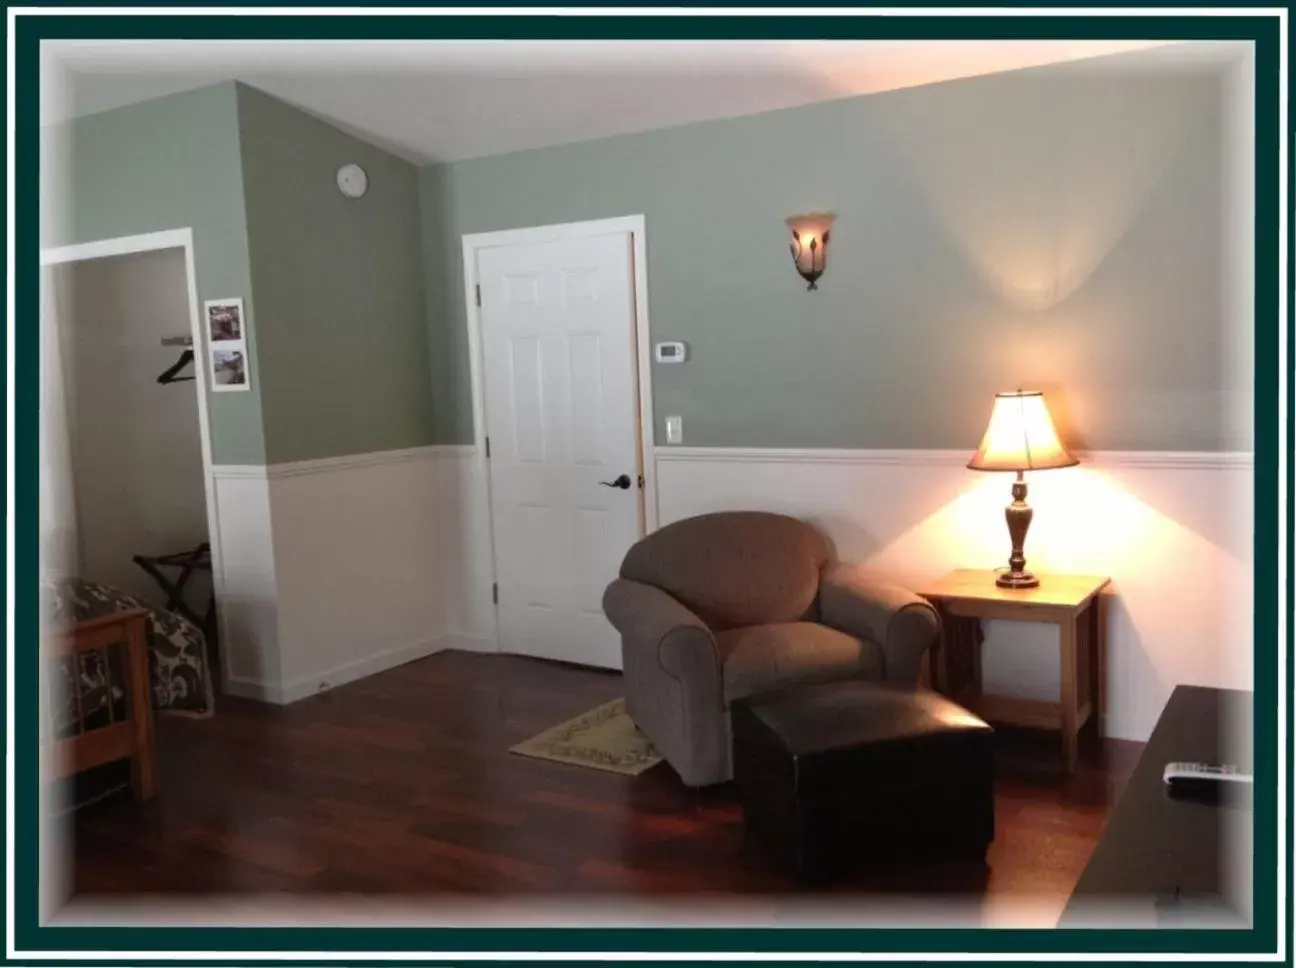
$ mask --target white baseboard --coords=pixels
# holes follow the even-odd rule
[[[278,685],[258,680],[226,675],[223,679],[222,689],[224,694],[277,705],[284,705],[283,691]],[[219,698],[216,705],[219,713]]]
[[[282,687],[268,682],[238,677],[226,678],[224,688],[225,694],[279,705],[285,705],[409,663],[444,651],[453,650],[480,653],[492,653],[496,651],[494,644],[486,640],[462,635],[451,635],[417,643],[408,647],[391,650],[323,670]]]
[[[383,672],[436,653],[446,648],[443,638],[425,640],[403,648],[394,649],[371,655],[323,670],[290,683],[283,688],[280,702],[287,704],[375,674]]]
[[[439,652],[446,648],[442,639],[425,641],[406,648],[392,650],[327,669],[284,686],[264,681],[237,677],[226,677],[223,690],[230,695],[280,705],[284,705],[405,664]]]
[[[488,653],[493,654],[498,651],[497,645],[489,639],[467,635],[453,634],[444,637],[440,640],[441,648],[445,650],[453,650],[480,653]]]

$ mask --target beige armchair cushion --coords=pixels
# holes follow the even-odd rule
[[[808,622],[795,622],[734,629],[716,635],[716,642],[722,657],[725,708],[733,701],[791,684],[852,678],[881,679],[883,667],[882,649],[875,643],[864,641],[827,626]]]
[[[620,577],[660,588],[686,606],[714,631],[812,618],[822,569],[829,558],[829,548],[823,536],[796,519],[765,512],[732,512],[686,519],[657,530],[632,547],[621,566]]]

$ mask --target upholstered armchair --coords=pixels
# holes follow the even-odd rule
[[[828,543],[811,525],[791,517],[763,512],[720,512],[678,521],[649,535],[633,546],[603,597],[604,612],[621,635],[628,714],[689,786],[704,786],[732,779],[730,702],[799,682],[859,678],[916,686],[923,655],[939,633],[938,612],[923,598],[833,561]]]

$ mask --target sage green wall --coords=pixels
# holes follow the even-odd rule
[[[432,443],[431,398],[420,250],[418,173],[416,167],[261,92],[238,85],[239,122],[252,283],[257,299],[261,382],[267,463],[276,463],[419,446]],[[336,170],[345,163],[357,163],[368,173],[369,189],[359,200],[342,196],[335,184]]]
[[[225,83],[99,113],[42,130],[43,189],[50,199],[42,218],[42,245],[58,246],[187,227],[193,230],[196,285],[200,300],[242,296],[248,320],[251,391],[207,395],[214,462],[230,464],[260,464],[266,457],[262,430],[258,335],[251,289],[235,84]],[[177,329],[188,332],[188,319],[177,319]]]
[[[1222,70],[1206,66],[1147,68],[1147,62],[1112,59],[958,81],[667,130],[424,168],[421,179],[436,436],[440,442],[472,440],[459,239],[465,233],[643,213],[647,221],[650,312],[653,338],[687,340],[692,356],[683,365],[653,366],[657,442],[665,415],[681,414],[687,445],[972,449],[983,431],[993,391],[1021,386],[1042,388],[1072,444],[1093,449],[1249,450],[1249,360],[1230,355],[1252,323],[1232,315],[1240,282],[1226,278]],[[792,269],[783,218],[792,213],[826,209],[838,213],[826,275],[812,294]]]

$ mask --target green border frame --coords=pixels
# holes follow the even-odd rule
[[[1289,436],[1281,445],[1292,459],[1293,394],[1279,400],[1279,181],[1292,173],[1279,171],[1279,21],[1276,16],[1014,15],[869,16],[866,10],[855,16],[762,17],[720,16],[372,16],[98,14],[26,15],[15,18],[15,295],[14,638],[14,684],[27,684],[15,704],[15,920],[11,944],[19,950],[67,951],[69,964],[91,961],[72,952],[148,951],[167,962],[167,951],[418,951],[442,963],[436,952],[761,952],[1102,953],[1258,953],[1275,951],[1278,940],[1276,862],[1277,851],[1278,682],[1264,672],[1278,667],[1278,412],[1286,410]],[[39,42],[55,38],[138,39],[1088,39],[1247,40],[1255,42],[1256,97],[1255,302],[1255,754],[1256,760],[1254,926],[1248,930],[1085,930],[760,928],[381,928],[54,927],[37,925],[37,751],[36,664],[37,643],[39,283]],[[1287,639],[1288,804],[1291,799],[1291,627]],[[1291,533],[1293,493],[1289,484],[1284,497],[1288,518],[1287,597],[1292,598]],[[1289,268],[1286,326],[1291,334],[1292,300]],[[1289,335],[1288,380],[1296,354]],[[1291,922],[1287,922],[1286,949],[1291,957]],[[1285,888],[1291,899],[1292,873],[1288,867]]]

